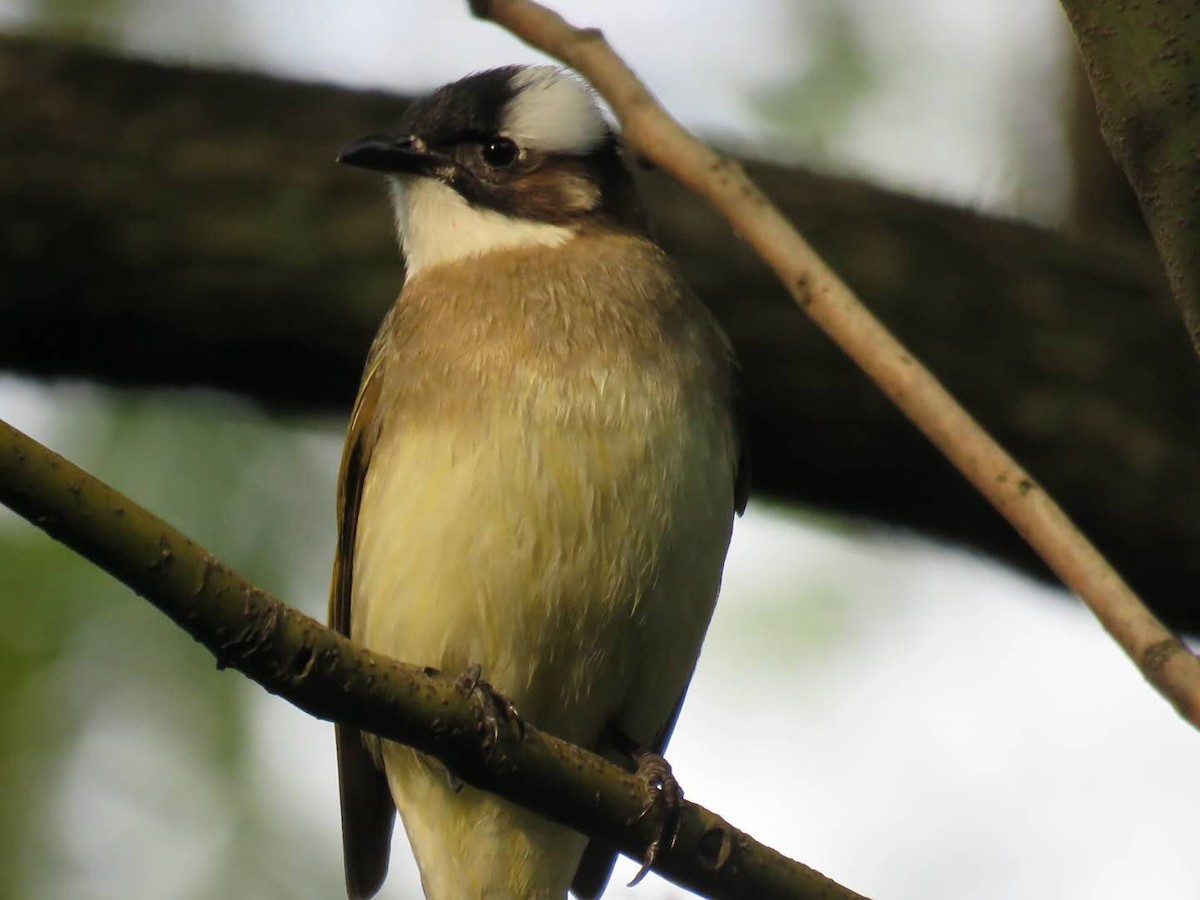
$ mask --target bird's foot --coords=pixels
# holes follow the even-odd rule
[[[468,699],[475,699],[480,707],[480,729],[483,733],[483,749],[489,755],[499,741],[502,726],[509,726],[514,729],[518,741],[523,740],[525,735],[525,727],[514,704],[500,693],[488,682],[482,679],[482,670],[480,664],[474,663],[469,666],[456,681],[457,688],[465,694]]]
[[[631,755],[637,767],[635,774],[642,782],[647,792],[642,808],[633,821],[638,821],[658,811],[658,821],[653,838],[646,848],[641,867],[628,886],[632,887],[640,882],[654,864],[664,847],[669,850],[674,847],[678,838],[683,799],[683,791],[674,776],[670,765],[660,754],[645,750],[636,750]]]

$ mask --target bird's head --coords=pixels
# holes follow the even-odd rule
[[[552,66],[511,66],[477,73],[440,88],[411,105],[394,131],[356,140],[342,151],[338,162],[387,174],[393,190],[397,224],[410,274],[424,267],[494,250],[541,244],[552,246],[566,242],[581,226],[641,229],[642,217],[630,176],[620,157],[617,139],[587,85],[566,71]]]

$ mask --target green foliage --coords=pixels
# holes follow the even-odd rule
[[[110,44],[114,42],[118,27],[128,13],[131,0],[38,0],[34,7],[32,18],[35,29],[87,43]]]
[[[106,575],[17,518],[0,516],[0,797],[0,900],[53,896],[96,897],[268,898],[336,895],[340,866],[336,841],[310,832],[309,819],[287,815],[297,800],[268,795],[274,782],[254,720],[271,700],[239,675],[216,672],[209,657],[175,626]],[[328,578],[337,436],[305,432],[212,397],[188,395],[119,395],[88,389],[66,388],[30,393],[53,410],[32,430],[89,469],[180,525],[195,538],[266,585],[320,616]],[[314,724],[321,741],[332,736]],[[336,821],[333,806],[322,814]]]
[[[807,155],[826,156],[824,149],[838,138],[860,101],[868,97],[876,82],[876,75],[854,17],[854,6],[838,0],[821,0],[792,8],[797,59],[803,62],[789,77],[761,93],[755,105],[773,130],[780,147],[790,146]]]

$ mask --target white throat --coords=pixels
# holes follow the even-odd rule
[[[396,226],[409,277],[424,269],[491,252],[537,246],[558,247],[576,234],[573,228],[511,217],[492,210],[473,207],[456,191],[442,182],[423,177],[411,177],[406,179],[390,178]]]

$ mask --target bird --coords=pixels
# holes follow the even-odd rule
[[[653,240],[620,140],[586,81],[557,66],[529,65],[482,70],[433,91],[408,107],[393,130],[354,140],[337,161],[384,175],[405,265],[403,284],[370,349],[348,429],[338,485],[338,529],[329,624],[361,646],[441,673],[463,673],[470,690],[483,684],[523,721],[583,747],[622,759],[661,791],[673,781],[662,758],[714,609],[734,520],[746,505],[749,469],[738,415],[737,364],[729,341],[704,303],[687,288],[676,265]],[[599,897],[612,871],[616,849],[458,781],[436,759],[340,724],[336,730],[347,895],[352,900],[374,896],[386,877],[396,810],[411,845],[427,900],[551,900]]]

